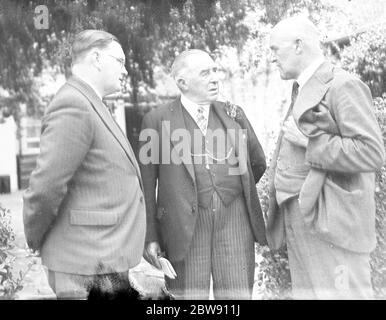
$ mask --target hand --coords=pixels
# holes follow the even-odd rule
[[[308,137],[305,136],[298,128],[293,117],[291,116],[284,122],[282,130],[283,130],[284,134],[283,138],[287,139],[290,142],[298,146],[306,148],[308,144]]]
[[[25,243],[25,248],[27,252],[27,256],[30,257],[39,257],[41,256],[40,251],[41,250],[36,249],[32,249],[26,244]]]
[[[157,268],[161,270],[162,269],[161,265],[159,261],[159,257],[161,256],[161,250],[158,242],[154,241],[156,242],[149,242],[146,246],[144,251],[144,255],[143,255],[145,260]]]

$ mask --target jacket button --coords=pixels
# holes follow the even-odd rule
[[[144,197],[142,195],[140,198],[140,202],[143,203],[144,199]]]
[[[192,212],[194,213],[196,210],[196,206],[194,204],[192,207]]]

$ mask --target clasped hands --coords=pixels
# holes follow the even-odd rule
[[[305,136],[298,128],[292,115],[283,123],[283,125],[282,129],[284,134],[283,137],[284,138],[290,142],[298,146],[306,148],[308,144],[308,137]]]

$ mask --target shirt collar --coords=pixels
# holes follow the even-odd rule
[[[299,92],[302,88],[313,75],[319,67],[325,60],[324,57],[322,57],[317,59],[313,62],[305,69],[303,71],[298,77],[296,81],[298,82],[299,86]]]
[[[197,112],[199,106],[203,107],[204,111],[204,115],[206,118],[207,119],[209,118],[210,104],[200,105],[187,98],[185,95],[181,94],[181,103],[183,106],[188,112],[192,117],[192,118],[196,120],[197,116]]]

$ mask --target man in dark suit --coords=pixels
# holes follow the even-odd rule
[[[177,279],[166,279],[169,288],[177,298],[194,299],[208,299],[211,276],[213,280],[214,297],[218,299],[238,298],[250,299],[254,280],[254,242],[266,243],[264,222],[256,190],[256,184],[264,173],[266,165],[264,153],[252,128],[241,108],[228,103],[216,101],[218,94],[218,78],[216,65],[208,54],[200,50],[188,50],[179,55],[172,66],[172,75],[181,93],[181,97],[169,104],[149,112],[143,119],[139,157],[144,184],[147,213],[147,229],[145,258],[160,269],[159,258],[163,251],[177,272]]]
[[[127,279],[129,269],[139,263],[143,252],[146,225],[145,204],[139,167],[132,149],[126,137],[120,129],[102,100],[103,96],[119,91],[122,78],[127,72],[125,68],[125,55],[115,36],[106,32],[97,30],[86,30],[76,35],[72,48],[72,76],[60,89],[47,108],[43,120],[39,154],[36,168],[31,175],[29,188],[25,192],[23,209],[25,233],[29,247],[35,250],[40,250],[43,264],[48,268],[49,283],[59,298],[86,298],[90,287],[95,281],[99,284],[106,280],[106,285],[110,285],[107,275],[111,273],[118,273],[120,279]]]
[[[277,64],[282,80],[294,79],[292,101],[276,149],[271,166],[270,193],[270,203],[267,219],[267,237],[271,248],[278,249],[286,239],[294,297],[310,299],[364,299],[372,297],[369,261],[369,253],[374,249],[376,242],[375,233],[374,172],[383,165],[385,153],[380,130],[374,114],[370,90],[361,80],[326,61],[321,48],[318,30],[308,19],[294,17],[282,21],[273,28],[271,36],[272,61]]]

